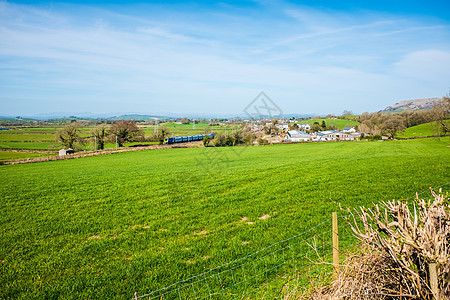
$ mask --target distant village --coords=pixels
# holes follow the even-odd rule
[[[257,123],[252,124],[251,126],[254,132],[261,132],[266,134],[263,138],[269,139],[273,142],[312,142],[335,141],[351,141],[360,139],[362,134],[357,131],[358,127],[345,127],[340,130],[331,129],[323,130],[327,127],[324,122],[322,126],[316,123],[299,123],[295,120],[286,120],[264,121],[262,120]],[[387,137],[382,137],[383,139],[387,139]]]

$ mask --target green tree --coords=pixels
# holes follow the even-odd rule
[[[226,139],[225,135],[221,134],[216,134],[214,140],[215,141],[213,143],[215,147],[225,146]]]
[[[241,130],[237,130],[233,132],[232,137],[234,141],[233,142],[233,147],[234,145],[243,144],[245,142],[244,139],[244,135],[242,131]]]
[[[210,138],[209,136],[205,136],[202,141],[204,146],[204,147],[208,147],[210,142]]]
[[[294,123],[291,123],[287,126],[289,126],[289,130],[295,130],[299,129],[299,128],[298,124]]]
[[[103,123],[95,127],[91,130],[91,134],[93,135],[95,140],[97,144],[97,149],[103,150],[108,136],[108,127],[107,125]]]
[[[321,125],[322,130],[326,130],[327,127],[325,122],[323,119]]]
[[[117,135],[117,141],[119,145],[119,147],[122,147],[124,143],[129,142],[131,141],[138,136],[142,136],[143,134],[142,130],[140,130],[137,126],[135,121],[133,120],[123,120],[115,123],[111,125],[109,132],[113,136],[114,142]]]
[[[258,140],[258,144],[261,145],[268,145],[269,143],[266,139],[260,138]]]
[[[311,127],[311,131],[316,132],[321,131],[322,129],[322,128],[318,122],[314,122],[312,126]]]
[[[86,143],[85,142],[80,136],[80,129],[81,125],[78,123],[70,123],[66,125],[61,129],[56,132],[56,140],[60,143],[62,147],[66,148],[73,148],[71,149],[79,148]]]
[[[228,146],[233,146],[235,143],[235,141],[233,137],[231,136],[227,136],[225,139],[225,145]]]
[[[153,139],[154,141],[158,141],[161,146],[164,142],[165,138],[170,136],[170,129],[166,127],[162,126],[164,127],[159,127],[158,132],[153,135]]]

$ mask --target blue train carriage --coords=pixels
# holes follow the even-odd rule
[[[211,139],[215,138],[213,133],[210,134],[193,135],[187,136],[182,136],[170,137],[166,137],[164,141],[164,144],[169,144],[194,141],[199,141],[203,140],[204,137],[208,137]]]

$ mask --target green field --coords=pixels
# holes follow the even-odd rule
[[[28,153],[16,152],[0,151],[0,161],[14,160],[19,159],[34,158],[50,156],[54,155],[56,154],[40,153]]]
[[[3,133],[1,134],[0,135],[0,140],[3,141],[15,141],[19,142],[30,141],[55,141],[55,134],[42,134],[36,133],[38,134],[20,133],[9,133],[7,134]]]
[[[220,133],[230,132],[235,129],[241,127],[235,124],[216,126],[212,126],[208,123],[196,123],[194,128],[194,123],[186,124],[180,124],[173,122],[169,122],[167,123],[163,123],[159,124],[159,127],[167,127],[170,131],[170,136],[182,136],[200,134],[213,132]],[[153,134],[156,127],[151,125],[147,125],[140,128],[144,130],[146,136],[149,136]]]
[[[428,136],[435,135],[436,133],[434,129],[435,125],[435,122],[430,122],[432,123],[427,123],[414,126],[408,128],[403,131],[396,134],[396,137],[401,138],[407,138],[424,136]],[[445,122],[450,126],[450,119]]]
[[[55,133],[63,126],[57,127],[19,127],[19,126],[7,131],[0,131],[0,148],[13,149],[42,150],[58,150],[62,147],[55,140]],[[81,136],[85,137],[89,136],[90,127],[81,127]],[[20,156],[26,158],[33,158],[37,155],[30,155],[30,153],[25,153]],[[85,150],[89,150],[94,147],[88,144],[85,148]]]
[[[4,131],[0,131],[0,148],[13,149],[48,150],[59,150],[61,147],[59,143],[55,141],[55,134],[62,126],[58,127],[16,127],[12,130]],[[209,127],[209,123],[201,123],[195,124],[196,129],[193,129],[193,124],[180,124],[172,122],[170,123],[163,123],[159,126],[164,126],[170,129],[171,133],[171,136],[177,136],[200,134],[213,131],[225,133],[234,130],[240,126],[235,125],[215,126]],[[141,126],[146,138],[154,134],[154,126],[151,125]],[[131,142],[124,145],[126,147],[137,145],[150,145],[159,144],[156,142]],[[81,137],[89,137],[92,127],[81,127]],[[92,141],[88,141],[88,143],[82,147],[82,150],[94,150],[94,146]],[[104,148],[115,148],[115,143],[107,143]],[[24,157],[25,158],[32,158],[32,156]]]
[[[11,149],[20,149],[41,150],[59,150],[60,148],[59,144],[55,142],[12,142],[0,141],[0,148]]]
[[[413,196],[415,192],[450,183],[450,138],[381,142],[319,143],[251,147],[172,149],[122,153],[98,157],[20,165],[0,166],[1,223],[0,256],[1,265],[0,298],[28,299],[45,298],[78,299],[130,299],[135,291],[143,294],[249,254],[282,239],[295,235],[328,218],[332,211],[337,211],[339,202],[345,207],[363,205],[369,206],[380,201]],[[246,216],[254,225],[239,221]],[[270,215],[265,221],[258,218],[264,215]]]
[[[340,130],[341,130],[345,127],[354,127],[360,125],[360,123],[356,121],[339,119],[310,119],[312,120],[308,120],[300,122],[298,123],[306,123],[311,125],[315,122],[317,122],[320,124],[323,122],[321,121],[325,121],[326,125],[333,125]]]

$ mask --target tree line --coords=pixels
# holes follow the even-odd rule
[[[139,128],[134,120],[122,120],[110,125],[104,123],[98,125],[91,129],[89,137],[82,137],[82,128],[81,124],[74,122],[68,124],[56,132],[56,139],[60,144],[64,148],[80,149],[88,143],[96,143],[96,149],[103,150],[106,143],[116,143],[121,148],[125,143],[134,142],[157,142],[162,145],[165,138],[171,135],[169,128],[163,126],[159,128],[158,132],[146,137],[143,130]],[[212,146],[216,147],[231,146],[246,144],[252,144],[256,140],[256,135],[251,132],[249,128],[243,128],[234,131],[230,134],[216,133],[214,139],[209,139],[207,136],[203,141],[204,146]]]
[[[358,130],[366,134],[378,135],[380,134],[394,137],[397,132],[405,130],[406,128],[426,123],[433,122],[433,129],[436,135],[446,134],[450,133],[450,128],[447,121],[450,117],[450,98],[444,97],[443,101],[435,105],[431,110],[406,111],[399,113],[387,113],[385,112],[363,113],[354,120],[361,123]]]
[[[165,127],[160,127],[158,132],[148,137],[145,138],[144,131],[137,126],[135,120],[122,120],[110,125],[103,123],[96,126],[90,131],[90,138],[82,137],[81,124],[74,122],[68,124],[56,132],[56,140],[60,143],[62,147],[75,149],[80,148],[89,143],[89,142],[96,143],[96,148],[100,150],[104,149],[106,143],[117,143],[119,147],[123,147],[124,144],[130,142],[141,142],[156,141],[162,144],[165,138],[170,135],[170,130]]]

